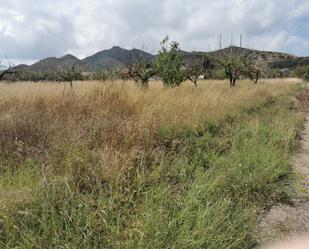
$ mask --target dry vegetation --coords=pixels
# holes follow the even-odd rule
[[[180,87],[165,89],[160,82],[151,82],[149,90],[141,90],[131,82],[116,82],[112,83],[80,82],[75,84],[73,89],[53,83],[0,84],[0,170],[2,174],[0,178],[0,208],[6,214],[0,220],[0,244],[5,248],[46,248],[50,246],[64,246],[59,248],[103,248],[205,248],[241,248],[246,245],[252,245],[254,239],[248,235],[257,217],[249,218],[249,214],[255,215],[271,201],[282,200],[282,182],[276,181],[289,171],[286,161],[302,122],[301,116],[294,114],[283,122],[289,110],[289,101],[276,101],[283,96],[288,96],[297,85],[299,80],[279,80],[266,81],[254,86],[250,81],[241,81],[237,87],[231,89],[226,81],[205,81],[195,87],[188,83]],[[260,165],[260,171],[253,170],[247,182],[231,183],[237,172],[232,172],[238,152],[252,156],[252,164]],[[203,202],[196,208],[197,197],[203,190],[196,190],[197,186],[204,186],[208,203]],[[218,210],[222,211],[219,216],[224,224],[216,224],[210,219]],[[242,147],[242,142],[250,137],[254,138],[256,148],[248,141],[249,147]],[[244,208],[243,213],[231,211],[231,204]],[[211,242],[205,234],[206,229],[210,234],[217,233],[217,237]],[[185,224],[190,220],[198,220],[203,218],[207,223]],[[279,147],[270,156],[265,151],[275,146]],[[257,181],[253,174],[259,175],[259,186],[249,187]],[[224,219],[233,214],[239,223]],[[227,196],[217,203],[215,196]],[[213,167],[222,173],[207,172]],[[249,159],[244,156],[242,164],[246,165]],[[223,165],[230,165],[229,171],[223,170]],[[200,185],[208,178],[209,186]],[[246,229],[239,224],[249,221]],[[187,201],[193,206],[183,206]],[[240,196],[238,191],[247,191]],[[156,217],[155,208],[161,218]],[[171,235],[171,228],[176,232]],[[193,231],[192,239],[188,236]]]
[[[97,162],[105,169],[101,172],[117,171],[141,154],[148,150],[152,150],[161,127],[170,127],[177,130],[189,127],[197,127],[204,124],[208,120],[218,120],[226,114],[237,111],[244,107],[260,103],[271,97],[286,94],[297,81],[293,80],[282,81],[278,84],[279,80],[273,80],[253,87],[249,81],[243,81],[237,89],[230,89],[225,82],[204,82],[197,88],[188,83],[184,87],[169,89],[163,88],[160,82],[153,82],[149,91],[140,90],[131,82],[118,82],[111,84],[84,82],[76,84],[73,90],[68,88],[63,92],[63,86],[53,83],[30,83],[4,84],[0,86],[0,94],[1,98],[0,107],[0,148],[4,157],[8,158],[12,156],[12,150],[19,154],[11,167],[16,166],[16,159],[23,161],[30,155],[37,155],[40,160],[44,157],[47,150],[51,153],[63,152],[63,147],[72,147],[87,146],[95,153]],[[63,162],[59,162],[56,166],[64,170]],[[62,161],[62,153],[58,159]]]
[[[198,125],[208,119],[217,119],[248,104],[254,104],[273,96],[287,93],[292,85],[300,82],[300,80],[281,80],[268,80],[254,87],[249,81],[243,81],[237,89],[230,89],[224,81],[202,82],[198,88],[192,87],[189,82],[183,87],[168,89],[163,88],[160,82],[152,82],[149,91],[144,91],[137,88],[133,83],[121,82],[110,84],[87,82],[78,83],[73,90],[67,89],[63,97],[63,86],[53,83],[32,83],[4,84],[0,85],[1,111],[7,117],[18,113],[18,117],[25,109],[28,114],[38,113],[48,120],[54,120],[50,125],[71,119],[69,123],[73,127],[67,127],[68,123],[64,123],[68,129],[73,131],[83,123],[83,118],[87,119],[85,127],[90,120],[92,128],[95,121],[102,123],[99,118],[108,119],[111,127],[120,120],[123,125],[128,128],[137,125],[143,129],[131,129],[137,132],[155,127],[167,125],[192,126]],[[126,112],[126,116],[121,115]]]

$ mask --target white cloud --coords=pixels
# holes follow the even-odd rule
[[[309,46],[307,41],[308,33],[301,28],[309,25],[308,0],[291,0],[287,1],[275,0],[160,0],[153,1],[145,0],[40,0],[2,0],[0,8],[0,57],[19,58],[23,60],[37,59],[48,56],[60,56],[66,53],[72,53],[81,58],[114,45],[118,45],[128,48],[134,47],[146,49],[154,54],[158,49],[160,40],[167,34],[181,43],[183,49],[190,50],[201,50],[216,49],[217,38],[221,33],[224,38],[224,45],[230,45],[231,33],[234,33],[235,44],[241,32],[245,38],[244,43],[249,46],[260,49],[275,50],[306,55],[309,51]]]

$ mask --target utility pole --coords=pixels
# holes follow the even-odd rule
[[[233,33],[231,33],[231,41],[230,52],[230,56],[232,56],[233,52]]]
[[[240,38],[240,48],[242,48],[243,44],[243,37],[241,33]]]

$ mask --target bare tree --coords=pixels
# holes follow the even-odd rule
[[[233,52],[227,53],[224,51],[220,51],[220,53],[219,55],[215,57],[215,61],[222,67],[223,67],[226,75],[229,79],[230,83],[230,86],[233,87],[235,86],[236,82],[239,78],[243,69],[243,67],[242,63],[240,59],[240,56],[236,56]]]
[[[197,86],[197,82],[200,76],[203,72],[202,64],[198,61],[194,60],[190,60],[186,62],[185,61],[186,77],[189,81],[190,81],[196,86]]]
[[[130,52],[129,56],[130,56],[125,64],[125,70],[120,72],[120,77],[125,80],[130,79],[136,82],[140,87],[144,88],[148,88],[150,79],[156,74],[151,58],[148,58],[145,52],[143,52],[143,48],[139,49],[141,50],[136,49],[132,49]]]
[[[257,84],[263,70],[262,69],[262,68],[257,65],[258,64],[254,62],[254,60],[253,56],[247,56],[243,62],[244,64],[244,75],[248,77],[248,78],[254,82],[254,84]]]
[[[16,69],[15,71],[13,64],[9,61],[9,66],[5,69],[0,71],[0,80],[2,80],[6,77],[4,76],[11,75],[12,75],[16,73]],[[1,61],[0,63],[0,67],[2,65]]]
[[[156,73],[154,68],[153,65],[144,58],[143,57],[139,57],[135,63],[131,63],[131,64],[127,66],[128,71],[127,72],[127,76],[131,79],[132,79],[137,83],[143,88],[148,88],[149,84],[149,81]]]
[[[83,78],[83,76],[81,70],[77,69],[79,68],[73,64],[69,65],[62,65],[64,66],[60,69],[56,69],[55,67],[52,67],[54,72],[56,73],[59,82],[61,81],[68,82],[70,83],[70,87],[73,88],[73,81],[78,80],[82,80]]]
[[[218,52],[214,57],[215,62],[224,69],[226,75],[229,79],[231,88],[232,87],[236,86],[236,82],[241,76],[250,78],[256,83],[257,83],[260,75],[260,71],[257,67],[255,63],[253,54],[249,51],[247,52],[242,50],[240,51],[235,51],[233,47],[229,47],[231,48]]]
[[[212,69],[212,66],[209,59],[204,55],[197,55],[195,56],[189,56],[191,57],[185,59],[184,65],[186,70],[186,78],[190,81],[196,86],[197,86],[197,82],[200,76],[204,76],[207,72],[208,71]]]

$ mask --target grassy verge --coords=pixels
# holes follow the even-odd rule
[[[302,115],[294,112],[287,91],[269,95],[264,88],[261,95],[255,93],[256,99],[245,102],[219,115],[208,116],[206,120],[195,117],[200,122],[190,125],[186,119],[180,124],[175,125],[177,118],[159,116],[162,124],[142,129],[141,123],[137,126],[141,134],[131,133],[131,129],[120,130],[120,139],[114,134],[112,139],[102,141],[98,129],[104,129],[96,123],[90,125],[94,130],[89,130],[85,139],[80,132],[79,143],[72,144],[65,131],[54,130],[53,126],[46,132],[47,126],[40,130],[40,126],[29,127],[23,123],[24,132],[20,136],[31,134],[32,140],[20,140],[16,141],[6,138],[5,151],[1,158],[2,174],[0,181],[2,192],[0,220],[0,245],[4,248],[184,248],[251,248],[256,245],[255,230],[261,211],[275,203],[288,201],[292,174],[289,158],[297,146],[297,140],[304,120]],[[134,117],[128,119],[136,125],[135,107],[126,103],[126,97],[113,95],[108,102],[113,108],[126,105],[125,109],[117,109],[123,119],[129,115]],[[89,120],[88,106],[78,105],[74,99],[76,119],[82,119],[84,114]],[[34,106],[51,112],[42,100]],[[68,115],[73,107],[68,104],[64,110]],[[68,127],[72,119],[61,120]],[[104,163],[112,163],[114,167],[112,171]],[[134,137],[133,143],[127,135],[128,131]],[[102,144],[109,153],[102,153]],[[29,148],[22,148],[27,141]],[[151,128],[155,131],[149,136],[149,132]],[[58,135],[51,138],[50,133]],[[230,96],[239,96],[234,92]],[[144,112],[139,108],[137,113]],[[212,107],[208,103],[205,108]],[[47,124],[53,124],[50,119]]]

